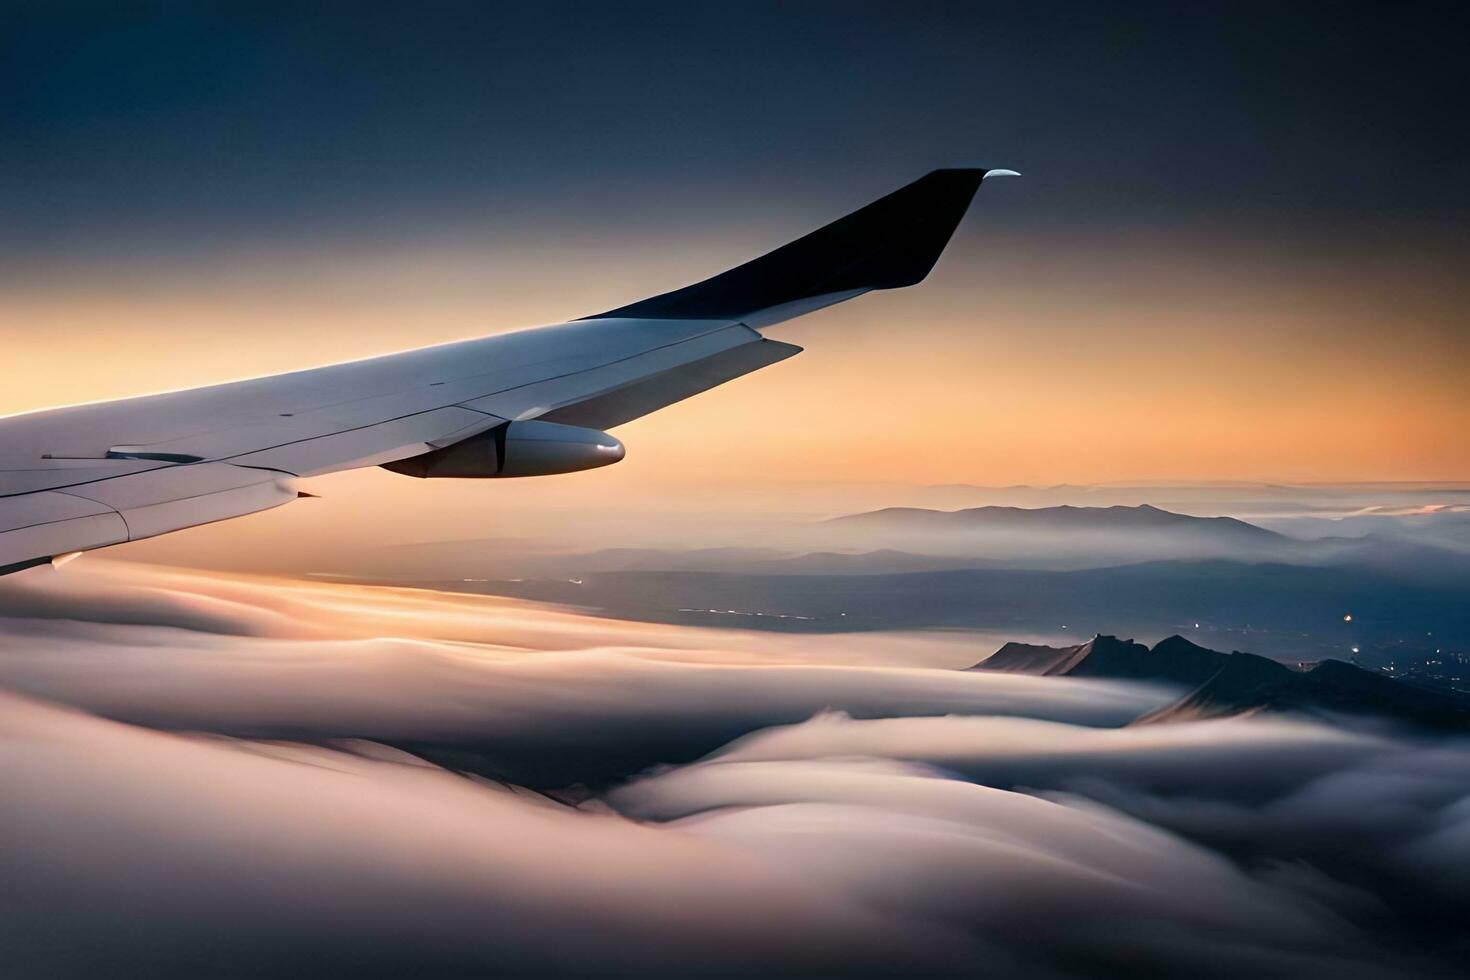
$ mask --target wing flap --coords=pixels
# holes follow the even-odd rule
[[[106,507],[121,518],[126,528],[126,540],[137,540],[172,531],[270,509],[296,499],[298,492],[287,473],[216,463],[201,463],[176,466],[117,478],[57,492]]]
[[[47,561],[56,555],[128,541],[127,527],[121,516],[108,506],[61,492],[42,492],[0,499],[0,574]]]

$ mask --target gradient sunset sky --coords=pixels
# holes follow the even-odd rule
[[[574,477],[591,493],[677,494],[688,485],[748,486],[810,481],[1011,484],[1151,479],[1450,480],[1470,478],[1467,140],[1453,103],[1463,84],[1451,7],[1227,4],[1023,4],[321,4],[21,3],[0,10],[0,334],[7,355],[0,413],[286,370],[583,315],[704,277],[806,232],[937,166],[1014,167],[1024,179],[987,184],[935,273],[919,288],[869,296],[774,331],[808,353],[620,430],[630,456],[612,472]],[[377,472],[351,477],[369,491],[403,482]]]

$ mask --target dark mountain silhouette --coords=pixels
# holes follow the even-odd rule
[[[1326,659],[1309,671],[1297,671],[1271,659],[1244,652],[1223,653],[1205,648],[1175,634],[1152,647],[1100,634],[1086,643],[1064,648],[1008,642],[991,657],[969,669],[1045,675],[1152,681],[1176,684],[1192,689],[1182,700],[1141,720],[1152,721],[1264,711],[1373,715],[1435,729],[1470,730],[1470,698],[1411,686],[1342,661]]]
[[[1100,635],[1084,643],[1067,647],[1012,643],[1005,644],[994,655],[970,669],[1000,670],[1004,672],[1140,680],[1156,680],[1196,687],[1218,673],[1226,660],[1233,656],[1206,649],[1175,635],[1163,640],[1152,650],[1141,643]],[[1285,667],[1274,661],[1248,654],[1238,654],[1284,671]]]
[[[888,548],[934,554],[1015,561],[1030,566],[1074,567],[1163,558],[1229,557],[1256,560],[1296,559],[1305,545],[1300,541],[1232,517],[1196,517],[1145,504],[1136,506],[1079,507],[1067,505],[1032,509],[1006,506],[989,506],[953,511],[898,507],[850,515],[810,525],[792,538],[832,549]]]
[[[984,670],[1045,676],[1064,676],[1083,659],[1092,653],[1093,641],[1075,646],[1061,647],[1015,642],[1008,642],[996,651],[992,656],[968,669],[972,670]]]
[[[1258,543],[1290,540],[1283,535],[1231,517],[1198,517],[1180,514],[1144,504],[1136,506],[1080,507],[1068,505],[1030,509],[1004,506],[990,506],[951,511],[896,507],[836,518],[825,523],[857,528],[900,532],[1017,531],[1064,532],[1092,531],[1113,532],[1184,532]]]

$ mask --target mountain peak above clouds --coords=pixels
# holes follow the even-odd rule
[[[1297,671],[1269,658],[1242,652],[1223,653],[1206,648],[1175,634],[1150,647],[1104,634],[1085,642],[1068,648],[1007,642],[990,657],[968,669],[1060,676],[1170,683],[1189,689],[1189,693],[1170,706],[1138,720],[1163,721],[1264,711],[1280,711],[1377,716],[1435,729],[1470,730],[1470,698],[1415,687],[1339,660],[1324,660],[1308,671]]]

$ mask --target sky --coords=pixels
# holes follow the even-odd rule
[[[1467,140],[1452,108],[1462,86],[1449,6],[1029,4],[1018,10],[971,4],[19,4],[0,13],[0,334],[8,365],[0,413],[175,388],[308,366],[583,315],[700,279],[808,231],[938,166],[1014,167],[1024,179],[987,184],[932,277],[918,288],[869,296],[772,331],[807,353],[618,431],[630,454],[615,470],[495,492],[524,503],[541,494],[671,501],[704,492],[759,493],[778,485],[1075,483],[1126,480],[1457,480],[1470,478],[1466,261]],[[397,476],[373,472],[349,477],[351,493],[389,502],[410,495]],[[463,505],[485,487],[433,489],[433,500]]]

